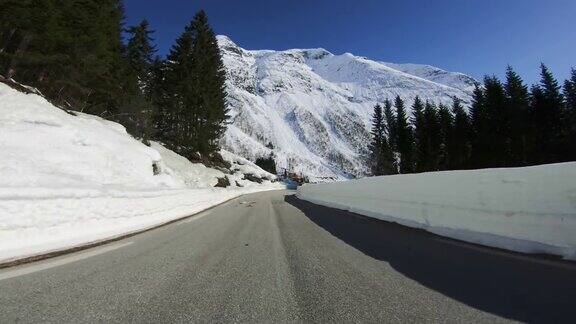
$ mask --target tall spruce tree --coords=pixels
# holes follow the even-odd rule
[[[471,109],[471,115],[473,131],[472,142],[472,156],[471,158],[474,168],[482,168],[504,166],[508,163],[509,150],[510,146],[509,133],[510,126],[509,121],[509,115],[506,105],[506,98],[504,88],[501,82],[495,76],[485,76],[483,88],[476,86],[473,95],[473,101]]]
[[[128,69],[127,91],[126,95],[129,99],[122,108],[122,112],[125,117],[122,120],[127,128],[132,129],[131,133],[141,138],[147,144],[153,132],[153,117],[157,106],[152,101],[152,94],[158,90],[153,88],[153,82],[155,77],[152,70],[152,66],[156,50],[151,35],[153,33],[150,29],[148,21],[144,20],[139,25],[128,28],[127,32],[130,36],[126,47],[125,54],[128,65]]]
[[[541,78],[540,85],[532,87],[532,100],[533,126],[537,135],[535,141],[534,156],[536,160],[534,162],[539,164],[565,161],[566,140],[565,135],[566,120],[564,118],[563,98],[557,81],[547,67],[541,63]]]
[[[380,160],[382,164],[383,175],[390,175],[398,173],[398,169],[394,153],[389,143],[389,139],[384,135],[381,147],[381,151]]]
[[[150,68],[149,88],[146,99],[153,105],[154,109],[152,113],[152,137],[162,142],[166,142],[166,138],[162,137],[166,134],[167,125],[166,124],[170,119],[168,107],[165,105],[168,101],[167,95],[170,92],[166,90],[165,85],[166,70],[167,63],[158,56],[156,56]]]
[[[412,129],[408,121],[404,102],[398,95],[395,100],[396,117],[395,128],[396,137],[395,141],[400,160],[399,165],[399,172],[403,174],[412,173],[414,172],[414,142]]]
[[[58,89],[58,101],[66,103],[71,102],[70,109],[84,109],[89,112],[116,120],[115,116],[120,112],[118,106],[125,98],[126,88],[126,63],[123,57],[123,50],[122,35],[124,18],[124,9],[121,0],[86,0],[84,1],[57,1],[59,10],[64,10],[63,16],[68,18],[63,21],[64,37],[59,39],[65,41],[60,45],[72,47],[66,51],[70,53],[70,65],[64,68],[64,80],[55,83],[63,85]]]
[[[484,107],[488,124],[482,135],[487,141],[487,145],[489,142],[489,147],[485,147],[484,158],[485,163],[484,167],[501,167],[510,166],[511,154],[510,123],[510,115],[508,107],[506,103],[506,95],[503,85],[497,77],[493,76],[487,76],[484,80]]]
[[[529,112],[530,98],[528,88],[523,82],[520,76],[508,65],[506,73],[506,82],[504,86],[506,95],[506,106],[509,112],[509,138],[510,142],[509,161],[508,166],[525,166],[528,162],[528,157],[530,140],[529,117]]]
[[[545,163],[545,152],[541,150],[545,146],[546,140],[542,138],[543,134],[538,134],[541,130],[542,124],[541,126],[542,115],[545,115],[543,107],[545,100],[542,88],[538,85],[533,84],[530,89],[530,97],[529,132],[530,136],[529,149],[529,164],[532,165]]]
[[[141,94],[147,96],[151,90],[149,86],[151,74],[151,68],[155,57],[156,49],[155,45],[153,45],[152,31],[147,20],[143,20],[139,25],[130,27],[126,31],[130,36],[126,48],[126,57],[132,73],[136,76],[139,90]]]
[[[564,96],[566,100],[566,106],[567,110],[571,112],[572,115],[576,110],[576,69],[572,68],[571,70],[571,74],[569,79],[565,80],[564,85]]]
[[[424,105],[421,99],[417,95],[412,106],[412,112],[411,123],[413,127],[414,133],[414,138],[415,146],[414,150],[415,160],[415,172],[422,172],[426,171],[426,164],[429,159],[427,156],[426,143],[426,135],[424,121]]]
[[[440,147],[438,118],[436,109],[434,105],[427,101],[425,104],[417,97],[412,107],[413,113],[412,123],[414,131],[414,146],[415,172],[425,172],[438,170],[439,152]]]
[[[194,76],[192,80],[192,86],[195,93],[195,104],[196,106],[194,119],[197,123],[195,131],[198,137],[197,148],[198,152],[205,154],[210,154],[218,150],[219,140],[225,131],[228,118],[228,110],[226,101],[225,80],[225,71],[218,44],[215,34],[208,23],[208,19],[205,12],[201,10],[195,16],[192,24],[195,32],[194,43],[191,54],[193,62]]]
[[[432,143],[434,151],[433,151],[436,157],[436,165],[433,164],[434,170],[447,170],[450,168],[452,157],[448,149],[450,138],[453,132],[453,117],[448,107],[441,103],[438,108],[438,114],[437,112],[436,122],[431,121],[432,125],[438,125],[433,127],[432,130],[433,138]]]
[[[208,23],[206,14],[200,10],[177,41],[169,53],[164,87],[167,91],[165,103],[168,110],[161,136],[178,152],[188,157],[193,157],[196,153],[205,154],[211,154],[217,150],[219,140],[226,128],[227,113],[225,88],[225,73],[215,35]]]
[[[452,129],[447,141],[447,153],[449,157],[448,169],[453,170],[458,170],[467,168],[469,166],[470,152],[470,135],[471,129],[469,117],[463,107],[459,98],[453,97],[452,114],[454,117],[454,121]]]
[[[371,132],[372,140],[369,146],[370,155],[369,159],[369,167],[373,176],[379,176],[384,174],[382,168],[382,164],[380,160],[383,141],[385,137],[385,130],[382,110],[381,106],[377,104],[374,108],[374,111],[372,117],[372,128]]]
[[[173,150],[190,158],[194,152],[194,135],[190,129],[190,124],[194,122],[191,118],[192,113],[186,112],[189,110],[194,110],[193,99],[194,95],[191,83],[193,76],[192,58],[191,56],[194,39],[194,32],[192,23],[189,23],[185,28],[183,33],[177,38],[167,57],[162,87],[164,91],[160,104],[162,110],[161,119],[162,126],[158,128],[157,136],[167,145]]]
[[[470,110],[470,114],[472,130],[471,135],[471,167],[476,168],[484,168],[488,166],[488,159],[487,157],[490,153],[490,144],[489,139],[484,135],[490,131],[490,124],[488,120],[484,103],[485,99],[484,91],[478,83],[473,92],[472,104]]]
[[[392,104],[390,100],[386,98],[384,105],[383,111],[385,124],[385,134],[387,135],[388,141],[390,148],[393,152],[397,152],[396,143],[396,137],[397,139],[396,130],[396,116],[395,116],[392,108]]]
[[[567,154],[567,160],[576,161],[576,93],[576,69],[571,69],[571,76],[569,80],[565,80],[564,87],[564,95],[566,102],[567,138],[568,139],[567,143],[568,147]]]
[[[385,132],[385,123],[382,108],[380,105],[375,105],[372,121],[372,140],[369,146],[370,154],[369,158],[371,173],[374,176],[386,175],[395,173],[395,170],[393,154],[388,143]]]

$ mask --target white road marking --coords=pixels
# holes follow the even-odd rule
[[[55,258],[57,259],[48,260],[21,266],[14,269],[0,270],[0,281],[45,270],[92,257],[112,251],[132,244],[134,242],[126,242],[117,244],[109,245],[95,249],[91,249],[85,252],[76,253],[69,256]]]
[[[186,219],[177,223],[177,225],[180,225],[192,222],[202,218],[211,214],[211,213],[209,210],[208,212],[204,212]]]

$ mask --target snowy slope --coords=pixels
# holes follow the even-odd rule
[[[242,49],[224,35],[218,37],[228,78],[227,86],[233,122],[222,142],[228,150],[251,159],[271,153],[266,145],[272,142],[279,167],[301,172],[315,180],[347,178],[351,175],[362,175],[365,171],[361,158],[365,155],[369,138],[370,118],[375,104],[399,95],[410,105],[416,96],[439,103],[450,104],[453,96],[459,96],[466,104],[470,101],[473,79],[462,74],[449,72],[425,65],[400,65],[378,62],[349,54],[335,55],[323,49],[296,49],[283,51],[255,50]]]
[[[462,90],[470,94],[474,89],[477,82],[476,80],[469,76],[461,73],[453,72],[449,72],[429,65],[411,64],[410,63],[404,64],[398,64],[382,62],[382,64],[399,71],[406,73],[431,81],[448,86]]]
[[[95,241],[150,227],[197,212],[245,193],[282,188],[279,184],[269,182],[276,178],[250,162],[229,152],[222,151],[223,158],[232,164],[228,172],[208,168],[201,164],[194,164],[157,143],[147,147],[127,134],[123,126],[94,116],[78,113],[72,115],[55,107],[38,95],[25,95],[0,82],[0,262]],[[232,185],[226,189],[213,187],[221,177],[227,177]],[[260,184],[243,179],[244,175],[250,173],[266,180]]]
[[[375,177],[329,184],[307,185],[298,189],[298,197],[319,204],[348,210],[364,215],[423,229],[441,235],[475,243],[527,253],[545,253],[559,255],[576,261],[576,174],[576,162],[519,168],[435,172],[419,174]]]

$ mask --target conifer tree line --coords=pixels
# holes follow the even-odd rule
[[[393,102],[386,100],[383,106],[375,105],[372,121],[372,141],[369,146],[369,167],[372,175],[404,174],[433,171],[505,167],[517,167],[560,162],[576,161],[576,70],[572,68],[570,78],[561,86],[547,67],[542,63],[540,83],[529,88],[511,67],[507,67],[506,78],[503,82],[494,76],[486,76],[481,84],[476,85],[468,113],[460,99],[455,97],[450,107],[442,104],[437,105],[416,97],[412,106],[412,114],[408,117],[403,99],[398,96]]]
[[[64,109],[81,111],[122,123],[132,135],[147,143],[149,139],[159,140],[178,152],[188,157],[215,152],[218,148],[218,141],[225,130],[227,117],[224,68],[215,35],[203,10],[197,13],[177,40],[166,59],[159,58],[154,44],[153,31],[146,19],[135,26],[125,26],[124,8],[121,0],[2,0],[0,7],[0,75],[37,88],[54,104]]]

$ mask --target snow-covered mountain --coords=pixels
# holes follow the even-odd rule
[[[295,49],[282,51],[262,50],[244,50],[226,36],[217,36],[227,71],[227,85],[232,121],[223,140],[224,148],[249,159],[254,159],[274,152],[279,170],[285,168],[302,173],[318,181],[325,179],[340,179],[363,174],[365,169],[362,157],[366,155],[369,139],[370,120],[374,105],[399,95],[411,105],[415,96],[438,103],[450,104],[454,95],[461,98],[465,104],[469,102],[475,80],[463,74],[445,71],[431,66],[411,64],[397,64],[378,62],[350,54],[335,55],[323,49]],[[270,142],[274,149],[268,148]]]

